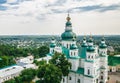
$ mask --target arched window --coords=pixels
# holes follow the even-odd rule
[[[67,49],[69,46],[69,44],[67,44]]]
[[[70,80],[73,78],[69,77],[69,81]]]
[[[74,56],[76,54],[74,51]]]
[[[91,58],[93,59],[93,55]]]
[[[88,69],[88,76],[90,73],[90,69]]]
[[[90,56],[88,54],[88,59],[90,59]]]
[[[78,83],[80,83],[80,79],[78,79]]]
[[[71,51],[71,57],[73,55]]]
[[[101,76],[101,80],[103,80],[103,76]]]

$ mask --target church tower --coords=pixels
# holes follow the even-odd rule
[[[61,35],[62,41],[62,46],[66,47],[66,48],[70,49],[70,47],[73,43],[72,39],[73,41],[73,38],[76,39],[76,35],[72,30],[72,24],[70,20],[71,20],[70,15],[69,17],[69,13],[66,19],[67,21],[65,25],[65,32],[61,34],[63,35]]]
[[[84,68],[84,72],[85,78],[84,79],[84,83],[99,83],[99,79],[98,81],[99,77],[99,60],[98,56],[97,49],[94,44],[93,41],[93,39],[91,35],[90,38],[89,38],[87,43],[88,43],[87,49],[86,52],[86,58]]]
[[[99,50],[100,60],[100,71],[101,69],[100,74],[100,82],[102,83],[106,83],[107,82],[108,72],[108,65],[107,67],[108,61],[107,63],[108,59],[107,61],[108,57],[107,52],[107,45],[106,45],[104,37],[103,37],[99,46]]]
[[[55,39],[53,37],[51,41],[49,48],[50,46],[50,54],[54,54],[56,45]]]

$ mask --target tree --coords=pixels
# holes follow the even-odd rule
[[[11,65],[15,64],[14,58],[11,56],[7,56],[3,55],[5,56],[0,56],[1,60],[0,61],[0,68]]]
[[[42,57],[46,56],[47,53],[49,53],[49,47],[45,46],[40,46],[42,47],[38,48],[38,52],[40,57]]]
[[[42,60],[40,61],[34,60],[34,63],[38,66],[40,66],[46,64],[46,60]]]
[[[41,79],[40,80],[39,83],[60,83],[62,78],[62,74],[61,69],[60,69],[54,65],[52,64],[46,64],[42,65],[39,67],[37,77]]]
[[[14,78],[16,83],[22,83],[22,77],[19,76]]]
[[[5,83],[16,83],[14,79],[11,79],[4,82]]]
[[[36,73],[36,70],[31,68],[23,70],[20,76],[21,78],[22,76],[22,82],[26,82],[30,83],[35,77]]]
[[[69,62],[68,61],[65,56],[64,54],[58,53],[56,52],[53,56],[51,60],[50,59],[50,63],[55,65],[56,66],[60,69],[61,69],[63,77],[64,76],[68,76],[70,67],[71,67],[71,63]]]

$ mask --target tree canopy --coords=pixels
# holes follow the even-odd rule
[[[50,59],[50,63],[55,65],[56,66],[60,69],[61,69],[63,77],[64,76],[68,76],[70,67],[71,67],[71,63],[69,62],[68,61],[65,56],[64,54],[58,53],[56,52],[53,56],[51,60]]]
[[[46,56],[47,53],[49,53],[49,47],[45,46],[40,46],[42,47],[38,48],[38,52],[40,57],[42,57]]]
[[[60,69],[54,65],[52,64],[45,64],[41,66],[40,66],[38,70],[38,74],[37,75],[39,79],[40,77],[40,79],[39,83],[60,83],[62,78],[62,74],[61,69]]]

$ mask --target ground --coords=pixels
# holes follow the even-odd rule
[[[108,82],[108,83],[120,83],[120,72],[110,73],[109,71],[109,76],[110,78]],[[117,81],[118,81],[119,82],[117,82]]]

